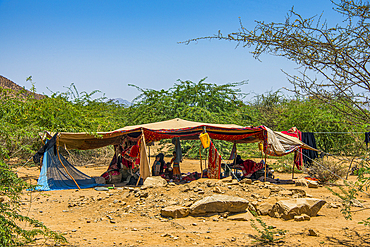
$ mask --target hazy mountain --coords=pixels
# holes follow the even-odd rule
[[[132,105],[132,103],[128,101],[121,98],[116,98],[114,99],[109,99],[109,101],[111,101],[117,104],[128,106],[128,107]]]

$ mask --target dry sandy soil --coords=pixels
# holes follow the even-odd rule
[[[142,190],[138,187],[135,191],[148,192],[147,197],[136,197],[133,188],[121,187],[105,192],[97,191],[93,189],[53,191],[45,192],[25,192],[22,198],[22,213],[39,220],[46,224],[50,229],[63,233],[69,242],[68,246],[192,246],[196,245],[207,246],[252,246],[260,244],[254,241],[254,236],[259,234],[251,226],[251,221],[231,221],[221,215],[214,215],[203,217],[189,217],[177,219],[168,219],[160,217],[160,210],[163,206],[174,205],[188,205],[197,200],[213,194],[212,187],[207,187],[205,178],[188,184],[192,188],[202,188],[205,193],[201,195],[193,190],[183,192],[185,185],[180,185]],[[260,216],[264,222],[279,229],[289,230],[284,237],[276,246],[370,246],[370,228],[357,223],[369,217],[370,210],[354,207],[353,220],[346,220],[341,213],[342,206],[339,199],[324,187],[315,188],[299,187],[312,197],[326,200],[327,204],[320,210],[317,217],[312,217],[309,221],[297,222],[293,220],[284,220],[267,216]],[[229,186],[220,182],[219,188],[227,195],[239,196],[250,201],[269,202],[273,203],[279,200],[289,198],[270,195],[270,190],[265,188],[263,182],[259,185],[235,185]],[[39,172],[37,168],[19,168],[19,175],[35,183]],[[91,176],[99,176],[105,171],[107,167],[78,167],[81,171]],[[199,161],[187,160],[182,164],[182,172],[199,171]],[[358,197],[366,209],[370,207],[370,197],[365,194]],[[290,179],[292,174],[276,174],[281,179]],[[36,245],[50,245],[50,241],[46,242],[40,239],[36,241]],[[308,229],[316,231],[319,236],[309,236]],[[287,184],[278,186],[288,189],[296,186]],[[338,204],[338,208],[327,207],[330,203]],[[306,175],[302,174],[296,174],[297,179]],[[338,186],[331,186],[335,191],[339,191]]]

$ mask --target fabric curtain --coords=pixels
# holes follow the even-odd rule
[[[220,179],[221,167],[221,155],[220,155],[212,142],[210,142],[208,162],[208,177],[212,179]]]
[[[140,141],[140,175],[144,182],[147,177],[151,176],[150,171],[149,163],[145,141],[145,137],[146,136],[142,135],[142,139]]]

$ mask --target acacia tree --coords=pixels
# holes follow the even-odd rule
[[[217,35],[197,38],[181,42],[188,44],[194,41],[205,39],[214,39],[231,41],[248,48],[254,47],[252,54],[257,60],[261,54],[265,53],[286,58],[297,63],[299,74],[295,75],[287,74],[289,80],[294,87],[292,91],[299,95],[307,96],[313,99],[326,103],[346,117],[349,124],[361,125],[368,129],[370,120],[369,106],[370,94],[370,73],[369,69],[370,49],[370,2],[359,0],[332,0],[334,11],[343,16],[343,23],[330,27],[326,21],[322,19],[322,15],[306,18],[291,9],[283,23],[266,23],[262,21],[257,21],[257,25],[251,30],[246,29],[240,20],[240,27],[239,31],[224,35],[219,31]],[[359,191],[366,192],[370,178],[363,175],[370,173],[370,167],[367,156],[361,159],[363,168],[359,172],[359,178],[356,184],[342,190],[343,196],[337,195],[344,201],[346,208],[341,211],[350,219],[350,208],[354,199]],[[370,227],[370,217],[362,222]]]
[[[359,1],[342,0],[340,1],[332,1],[336,13],[344,15],[342,24],[331,27],[323,20],[321,15],[309,18],[305,18],[291,9],[287,16],[285,22],[279,23],[266,23],[259,20],[253,30],[246,29],[240,20],[240,27],[239,31],[224,35],[219,31],[217,35],[191,39],[181,43],[188,43],[204,39],[214,39],[232,41],[247,48],[254,47],[252,54],[257,60],[261,54],[265,53],[284,57],[299,64],[298,75],[287,74],[289,80],[294,86],[293,91],[298,94],[315,98],[331,105],[337,110],[345,114],[352,124],[368,124],[370,119],[369,109],[370,77],[368,66],[370,55],[370,37],[369,33],[370,25],[370,7],[368,2]]]

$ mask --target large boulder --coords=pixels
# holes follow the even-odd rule
[[[232,212],[230,213],[244,212],[248,206],[249,202],[245,199],[238,197],[229,196],[225,195],[212,195],[214,196],[209,196],[202,199],[194,203],[190,208],[190,215],[197,215],[204,214],[213,213]]]
[[[163,187],[167,185],[167,181],[161,177],[159,176],[153,176],[146,178],[146,179],[143,184],[144,189],[145,188],[162,187]]]
[[[189,215],[189,208],[180,206],[169,206],[161,209],[161,214],[163,217],[180,218],[185,217]]]
[[[321,208],[326,202],[326,201],[320,199],[310,198],[296,198],[298,199],[286,200],[282,200],[276,203],[275,204],[269,214],[273,217],[282,218],[286,220],[289,220],[294,218],[294,216],[305,214],[311,217],[312,217],[316,216],[318,212]]]
[[[273,204],[265,203],[258,205],[257,208],[259,215],[269,215],[271,212],[273,208]]]

